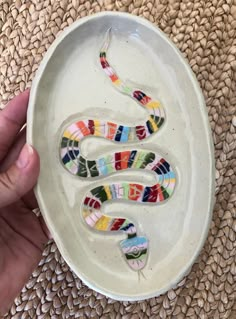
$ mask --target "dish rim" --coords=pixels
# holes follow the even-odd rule
[[[97,286],[89,281],[80,269],[74,266],[73,262],[68,255],[67,251],[64,247],[63,243],[55,228],[48,220],[48,213],[41,192],[39,182],[35,187],[35,193],[40,210],[59,250],[64,259],[69,266],[88,287],[106,296],[119,301],[139,301],[148,299],[153,297],[157,297],[166,292],[170,289],[174,289],[178,284],[190,271],[193,265],[200,253],[205,243],[212,219],[213,209],[215,202],[215,166],[214,147],[208,115],[206,106],[202,91],[196,77],[187,61],[173,42],[169,39],[165,33],[147,19],[127,13],[106,11],[84,17],[73,23],[68,27],[56,38],[47,51],[44,56],[33,80],[30,92],[29,104],[27,114],[27,143],[34,145],[33,131],[35,103],[38,90],[38,86],[45,71],[48,63],[59,44],[72,32],[88,21],[96,19],[101,19],[105,16],[119,17],[134,20],[136,23],[141,24],[159,34],[171,47],[178,56],[190,78],[197,96],[200,102],[199,104],[202,114],[202,120],[206,130],[206,136],[209,143],[208,156],[211,157],[210,170],[211,181],[209,181],[210,191],[211,195],[209,199],[208,205],[210,208],[208,212],[197,248],[194,254],[180,273],[176,276],[174,280],[170,281],[163,288],[151,293],[137,296],[123,295],[118,295],[100,287]]]

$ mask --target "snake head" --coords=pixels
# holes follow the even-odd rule
[[[136,237],[128,238],[120,242],[120,246],[128,264],[132,270],[136,270],[137,271],[143,269],[146,264],[148,252],[148,241],[146,237],[142,237],[134,236]]]

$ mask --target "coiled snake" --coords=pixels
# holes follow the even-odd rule
[[[146,264],[148,253],[148,239],[144,236],[138,236],[136,226],[127,218],[116,218],[102,214],[102,204],[107,201],[121,199],[143,203],[159,203],[164,201],[172,195],[175,185],[176,179],[175,172],[167,161],[161,156],[154,152],[135,149],[118,152],[104,156],[95,160],[87,159],[81,152],[80,143],[84,137],[91,136],[100,137],[121,143],[134,142],[138,142],[147,138],[158,131],[163,124],[165,119],[165,113],[163,107],[159,101],[154,100],[149,96],[140,90],[135,90],[126,85],[119,77],[107,61],[107,52],[111,36],[111,29],[109,29],[106,35],[105,40],[100,52],[100,63],[103,70],[110,79],[114,87],[124,94],[136,101],[138,105],[146,109],[147,115],[147,119],[143,123],[133,127],[126,126],[107,121],[103,121],[94,119],[80,120],[71,124],[63,131],[60,144],[60,156],[62,164],[69,172],[82,178],[93,177],[101,177],[122,170],[139,169],[152,171],[155,175],[156,179],[156,183],[151,186],[147,186],[136,183],[128,183],[126,182],[103,185],[93,188],[86,195],[82,205],[82,215],[87,225],[93,229],[105,232],[124,232],[128,237],[120,242],[120,247],[129,266],[134,270],[140,271]]]

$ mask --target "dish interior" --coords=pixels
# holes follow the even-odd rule
[[[134,17],[107,14],[99,17],[90,18],[74,27],[48,54],[39,71],[37,81],[32,90],[30,102],[33,106],[32,131],[31,139],[41,157],[41,171],[37,189],[37,196],[46,221],[58,246],[64,257],[74,271],[91,287],[107,295],[118,299],[129,300],[142,299],[159,294],[178,282],[188,270],[199,251],[206,236],[211,215],[212,195],[212,160],[211,141],[206,112],[201,93],[188,67],[179,53],[161,33],[149,24]],[[155,181],[155,175],[142,170],[118,172],[104,178],[82,179],[72,175],[61,166],[59,154],[60,135],[67,119],[95,119],[106,120],[125,125],[134,126],[148,116],[146,111],[133,100],[114,89],[102,70],[99,61],[99,53],[106,31],[112,26],[112,38],[108,53],[108,59],[121,78],[133,87],[141,89],[162,102],[166,113],[166,121],[161,130],[148,139],[132,144],[113,143],[102,138],[88,137],[81,144],[83,154],[90,159],[95,159],[111,152],[133,149],[145,149],[162,154],[174,167],[177,177],[177,184],[173,195],[165,203],[157,205],[134,203],[120,200],[107,203],[103,208],[104,213],[131,219],[137,225],[138,233],[149,238],[149,254],[147,263],[143,271],[145,278],[138,279],[137,273],[128,267],[119,248],[119,242],[125,238],[124,234],[104,233],[93,231],[83,221],[80,210],[85,194],[97,185],[126,181],[152,185]]]

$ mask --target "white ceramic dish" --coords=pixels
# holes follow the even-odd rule
[[[41,160],[41,171],[36,191],[39,206],[62,255],[73,270],[88,286],[106,295],[119,300],[140,300],[158,295],[173,287],[187,274],[200,251],[206,238],[211,217],[214,198],[214,165],[212,140],[204,101],[196,79],[178,50],[162,32],[146,20],[126,14],[107,12],[81,19],[65,30],[52,45],[44,57],[33,83],[30,99],[27,124],[28,128],[27,139],[38,150]],[[157,150],[171,161],[177,173],[177,184],[174,194],[166,203],[154,206],[134,205],[120,201],[112,202],[105,206],[105,211],[119,211],[122,217],[130,217],[136,224],[141,234],[147,235],[150,245],[148,260],[143,272],[146,277],[138,279],[137,273],[129,268],[121,255],[118,244],[125,237],[123,233],[117,235],[94,232],[81,221],[80,206],[85,192],[95,186],[113,181],[132,181],[149,184],[153,182],[153,176],[142,172],[128,172],[120,173],[98,180],[82,180],[69,174],[62,166],[58,154],[58,136],[62,123],[75,113],[80,113],[81,118],[104,118],[129,125],[134,125],[146,115],[142,109],[136,107],[133,101],[115,90],[101,71],[98,56],[100,47],[105,33],[111,26],[115,33],[109,51],[110,61],[122,78],[129,79],[131,84],[149,91],[163,102],[166,113],[166,121],[163,127],[157,134],[137,145],[131,146],[152,150]],[[92,137],[82,143],[83,152],[93,158],[105,153],[130,148],[101,139],[96,139]]]

